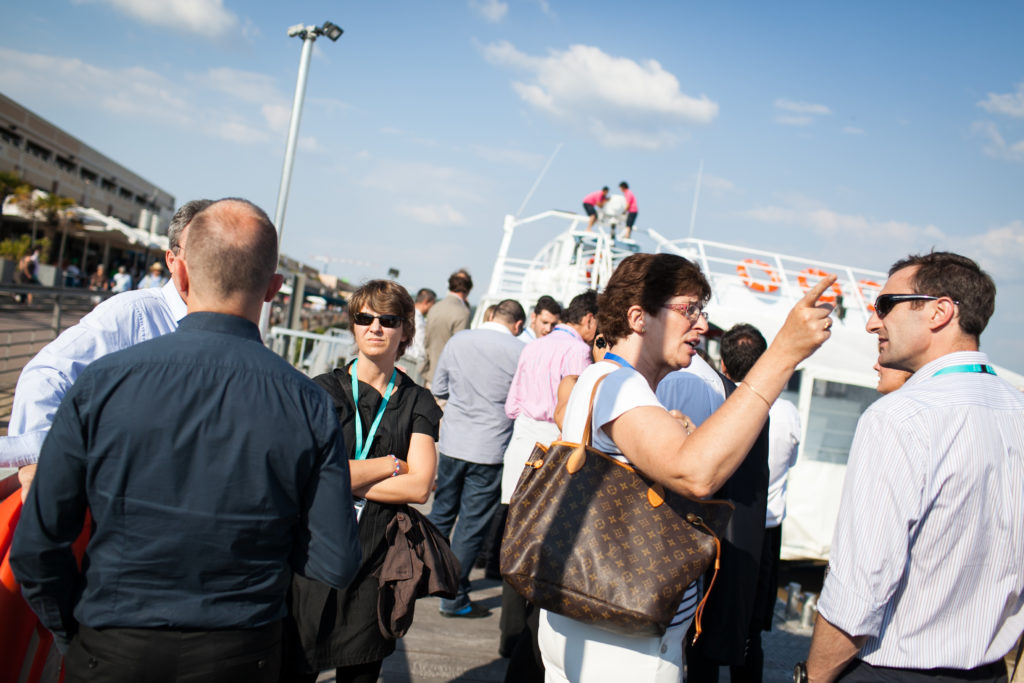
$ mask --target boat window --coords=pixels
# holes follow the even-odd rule
[[[810,408],[802,457],[807,460],[845,465],[847,461],[858,419],[865,409],[880,396],[875,389],[814,378]]]

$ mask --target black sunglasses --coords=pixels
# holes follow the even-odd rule
[[[875,311],[879,318],[881,319],[888,315],[897,304],[908,301],[929,300],[937,300],[943,297],[918,294],[884,294],[877,297],[874,304]],[[954,300],[953,303],[959,306],[959,302]]]
[[[382,327],[389,328],[397,328],[402,324],[403,320],[401,316],[388,314],[382,315],[374,315],[361,312],[353,314],[352,318],[354,323],[361,326],[369,326],[373,324],[374,319],[378,319]]]

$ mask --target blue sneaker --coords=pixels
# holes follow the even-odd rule
[[[448,618],[464,618],[471,619],[487,617],[491,615],[491,611],[483,607],[476,603],[471,603],[464,607],[454,611],[440,610],[441,615]]]

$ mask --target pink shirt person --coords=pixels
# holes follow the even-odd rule
[[[560,379],[568,375],[580,375],[591,363],[591,349],[577,331],[566,325],[559,324],[550,333],[529,344],[522,354],[505,403],[505,411],[508,418],[515,419],[521,414],[535,420],[553,422],[554,409],[557,403],[557,387]]]
[[[605,193],[602,189],[589,194],[584,199],[582,203],[597,206],[602,205],[606,199]]]

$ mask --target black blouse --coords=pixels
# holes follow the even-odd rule
[[[293,670],[315,671],[376,661],[388,656],[394,649],[394,641],[383,637],[377,623],[378,575],[387,550],[384,536],[387,525],[405,504],[386,504],[367,501],[359,523],[359,533],[363,556],[362,564],[354,580],[344,591],[336,591],[321,583],[296,576],[292,588],[292,611],[301,653],[293,651],[290,658]],[[401,460],[407,460],[412,433],[426,434],[436,441],[442,413],[431,393],[418,385],[399,370],[395,386],[366,458],[384,457],[392,454]],[[355,458],[355,413],[348,365],[313,379],[332,396],[350,458]],[[358,413],[366,438],[383,398],[373,386],[360,382]]]

